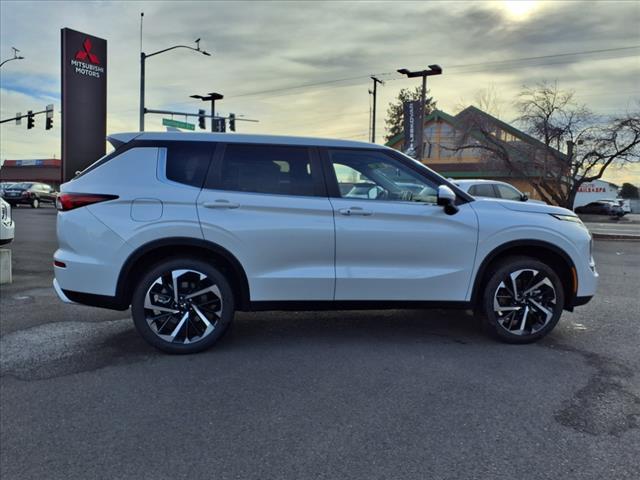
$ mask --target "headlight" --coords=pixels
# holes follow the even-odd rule
[[[573,223],[577,223],[583,225],[583,223],[579,217],[578,216],[561,214],[549,214],[559,220],[573,222]]]

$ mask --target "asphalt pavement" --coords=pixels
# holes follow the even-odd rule
[[[55,249],[55,210],[19,208],[14,211],[17,238],[13,244],[14,284],[0,287],[0,479],[44,478],[79,479],[97,478],[334,479],[516,479],[640,479],[640,352],[640,242],[595,241],[595,258],[602,278],[599,292],[592,302],[564,315],[556,329],[536,345],[506,346],[486,337],[468,312],[438,310],[351,312],[283,312],[238,314],[230,331],[215,348],[194,356],[169,356],[154,350],[139,338],[127,313],[61,304],[51,288],[52,254]]]

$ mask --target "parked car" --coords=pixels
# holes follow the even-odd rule
[[[11,209],[10,205],[2,199],[0,199],[0,245],[8,244],[13,240],[14,236],[15,227],[14,222],[12,218]]]
[[[619,205],[620,206],[623,213],[624,214],[631,213],[630,201],[627,199],[621,199],[615,198],[617,199],[601,199],[600,201],[608,202]]]
[[[4,199],[13,206],[20,204],[27,204],[34,208],[39,208],[42,203],[49,203],[54,204],[57,196],[55,189],[49,185],[37,182],[20,182],[12,185],[5,190]]]
[[[600,201],[592,202],[586,205],[575,208],[575,213],[586,214],[591,214],[608,215],[612,216],[621,217],[625,214],[620,204],[615,201],[610,201],[602,200]]]
[[[478,179],[470,179],[468,180],[454,180],[454,183],[464,191],[475,197],[479,197],[496,198],[515,201],[527,201],[534,203],[547,204],[544,201],[529,199],[528,195],[523,193],[508,183],[499,181]]]
[[[4,190],[12,185],[13,185],[14,182],[0,182],[0,197],[3,198],[4,198]]]
[[[363,182],[355,184],[347,192],[344,196],[351,198],[362,198],[383,200],[388,192],[374,183]],[[424,192],[424,186],[422,185],[404,182],[396,182],[396,185],[399,190],[398,194],[403,198],[407,200],[411,200],[415,197],[418,197],[429,192]]]
[[[382,191],[376,184],[372,183],[355,183],[348,191],[345,196],[351,198],[355,198],[376,199]]]
[[[591,235],[572,211],[553,206],[473,197],[420,163],[388,147],[353,141],[215,133],[146,132],[114,135],[109,139],[116,149],[62,186],[58,201],[57,233],[59,246],[54,255],[54,288],[63,301],[122,310],[130,307],[137,331],[153,346],[171,353],[192,353],[212,346],[229,326],[236,310],[286,310],[448,307],[476,309],[490,333],[512,344],[535,341],[553,330],[563,311],[588,302],[596,290],[598,278],[591,252]],[[341,195],[341,184],[353,183],[354,178],[367,178],[385,194],[373,199]],[[406,182],[422,187],[418,194],[407,195]]]

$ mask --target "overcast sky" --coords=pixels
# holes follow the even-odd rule
[[[43,109],[48,102],[60,108],[60,28],[68,27],[108,39],[108,132],[137,131],[140,34],[140,11],[144,11],[143,49],[147,53],[202,37],[201,47],[214,53],[210,58],[182,49],[147,60],[147,108],[194,111],[202,105],[188,96],[215,91],[226,95],[217,110],[224,115],[233,112],[260,123],[237,122],[240,132],[323,136],[367,140],[368,134],[370,74],[377,74],[387,83],[379,88],[378,142],[383,140],[385,108],[401,88],[415,86],[418,82],[401,78],[395,71],[403,66],[414,70],[436,62],[443,67],[444,75],[429,78],[429,87],[440,109],[454,114],[461,103],[472,103],[477,92],[493,85],[501,99],[501,117],[508,122],[516,116],[511,103],[522,85],[544,80],[557,81],[604,118],[632,109],[640,97],[640,1],[577,2],[547,1],[447,2],[169,2],[32,2],[0,1],[0,54],[3,60],[12,55],[11,46],[19,48],[26,59],[7,63],[0,70],[1,118],[11,117],[19,111]],[[56,114],[54,130],[44,131],[44,117],[36,118],[36,128],[28,131],[25,125],[1,125],[0,159],[60,157],[60,117]],[[614,181],[629,180],[640,184],[640,169],[613,171],[607,177]],[[163,130],[160,116],[147,116],[147,130]]]

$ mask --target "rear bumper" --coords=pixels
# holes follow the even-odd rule
[[[59,283],[58,283],[57,279],[54,278],[53,283],[53,287],[60,300],[66,303],[72,304],[75,303],[68,298],[60,287]]]
[[[118,297],[92,294],[67,290],[62,290],[56,278],[53,281],[53,287],[57,295],[63,302],[71,304],[78,304],[122,311],[128,309],[129,305],[119,299]]]

